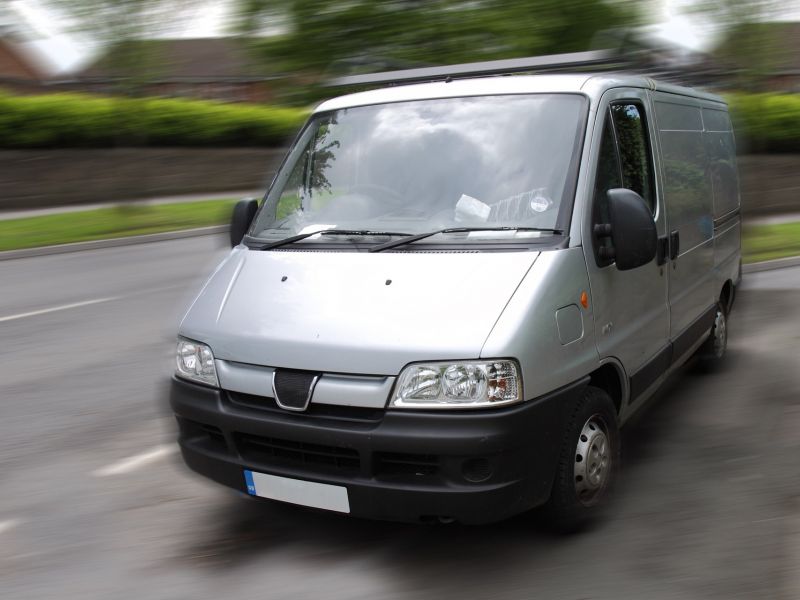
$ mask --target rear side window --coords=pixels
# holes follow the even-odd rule
[[[728,132],[732,131],[731,122],[727,112],[720,110],[706,108],[702,108],[702,117],[705,131],[710,132]]]
[[[656,119],[659,127],[663,169],[663,191],[670,231],[679,230],[681,248],[692,248],[712,238],[713,232],[713,222],[708,218],[712,213],[712,198],[711,181],[705,137],[703,130],[700,107],[660,101],[655,101]]]
[[[726,112],[719,110],[703,108],[702,115],[705,128],[703,136],[708,162],[708,174],[711,180],[713,199],[714,217],[719,218],[739,208],[739,186],[736,165],[736,148],[730,120]]]

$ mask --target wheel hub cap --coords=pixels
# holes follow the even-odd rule
[[[599,416],[594,416],[586,421],[579,436],[575,454],[574,476],[576,493],[580,502],[587,506],[597,502],[606,485],[610,471],[610,445],[605,429],[605,424]]]
[[[725,352],[727,340],[727,330],[726,319],[724,313],[720,311],[718,311],[715,318],[714,337],[714,352],[717,357],[721,357]]]

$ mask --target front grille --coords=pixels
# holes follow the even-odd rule
[[[313,387],[321,373],[294,370],[280,369],[275,370],[273,378],[274,390],[277,396],[276,400],[284,407],[299,410],[305,410],[309,402]]]
[[[433,475],[437,473],[439,469],[439,461],[437,456],[431,455],[384,452],[380,452],[374,454],[374,468],[376,476],[395,475]]]
[[[294,465],[300,464],[315,468],[320,468],[341,471],[358,472],[360,468],[360,457],[356,450],[349,448],[331,446],[237,433],[234,436],[238,452],[246,461],[255,463],[270,464],[288,463]]]
[[[381,420],[384,415],[384,409],[380,409],[311,403],[305,411],[299,412],[293,412],[280,408],[273,398],[261,396],[228,391],[226,395],[228,400],[237,407],[253,409],[301,418],[312,417],[341,421],[375,423]]]
[[[354,448],[314,443],[236,432],[224,432],[218,427],[178,417],[182,443],[201,451],[217,454],[238,454],[251,469],[263,468],[268,471],[271,467],[283,467],[311,474],[318,473],[322,475],[334,473],[345,476],[361,476],[399,480],[432,481],[425,478],[443,473],[440,457],[436,455],[389,452],[374,452],[362,448],[364,461],[360,452]]]

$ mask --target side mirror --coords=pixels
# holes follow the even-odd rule
[[[610,223],[595,225],[595,236],[600,237],[611,237],[612,248],[602,248],[602,257],[615,259],[617,268],[622,271],[633,269],[648,263],[655,258],[657,247],[657,231],[651,210],[639,194],[629,189],[618,188],[608,190],[607,197]]]
[[[234,207],[231,219],[230,230],[229,229],[231,246],[234,247],[241,243],[244,236],[251,224],[254,216],[258,208],[258,200],[251,198],[246,198],[238,201]]]

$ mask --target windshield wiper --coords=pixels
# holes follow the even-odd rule
[[[564,231],[556,229],[529,227],[500,226],[494,227],[464,227],[448,228],[409,236],[398,240],[394,240],[381,244],[369,248],[369,252],[378,252],[388,249],[411,243],[439,234],[450,233],[466,233],[478,231],[532,231],[552,233],[558,235],[563,235]]]
[[[377,231],[367,230],[353,230],[331,229],[324,229],[300,234],[269,243],[256,248],[259,250],[269,250],[294,243],[318,234],[325,235],[358,236],[408,236],[411,234],[400,232]]]

